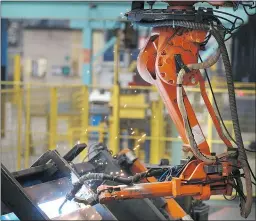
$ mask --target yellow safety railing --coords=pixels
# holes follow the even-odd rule
[[[0,107],[9,110],[4,112],[6,116],[1,116],[1,121],[6,122],[5,127],[1,133],[4,134],[1,152],[5,154],[10,153],[12,160],[6,157],[6,163],[15,162],[15,169],[27,168],[34,160],[47,150],[58,149],[59,152],[66,152],[77,142],[82,142],[89,143],[93,141],[106,142],[108,146],[115,154],[126,145],[130,148],[142,159],[147,159],[150,163],[157,164],[161,158],[169,158],[175,152],[173,148],[181,148],[181,140],[177,135],[177,132],[170,129],[172,124],[168,115],[155,87],[151,86],[136,86],[120,87],[118,80],[118,45],[115,45],[115,53],[114,85],[110,88],[102,87],[99,85],[88,86],[82,85],[63,85],[36,83],[25,83],[20,81],[21,71],[20,56],[15,57],[14,82],[1,82],[5,87],[1,89],[1,95],[4,101]],[[213,126],[211,118],[201,105],[200,91],[199,88],[186,88],[187,93],[195,110],[198,114],[200,123],[206,135],[210,148],[214,151],[219,148],[224,148],[223,142],[219,139]],[[89,96],[91,92],[95,88],[99,89],[102,88],[111,91],[112,96],[108,104],[110,108],[110,115],[105,117],[109,120],[102,119],[98,126],[93,126],[89,123],[91,118]],[[243,84],[237,83],[236,86],[237,95],[247,97],[255,101],[255,84]],[[222,113],[226,102],[227,89],[223,87],[222,83],[219,84],[215,82],[213,86]],[[244,138],[245,145],[249,145],[251,141],[250,134]],[[232,134],[232,124],[229,120],[224,122]],[[212,104],[213,98],[207,86],[207,93]],[[126,122],[132,121],[135,126],[124,126]],[[251,134],[255,133],[255,129],[252,124]],[[147,128],[139,127],[144,123]],[[88,153],[82,153],[82,159]],[[126,91],[130,93],[123,94],[122,91]]]
[[[11,103],[11,109],[16,111],[11,111],[13,119],[16,119],[12,128],[17,128],[10,131],[16,139],[16,149],[17,157],[16,159],[17,169],[30,166],[31,146],[35,146],[36,140],[32,139],[35,134],[40,132],[40,125],[37,132],[34,125],[31,129],[31,123],[37,122],[33,119],[43,117],[48,126],[43,133],[45,137],[44,141],[48,147],[44,149],[55,149],[60,141],[68,141],[67,146],[74,145],[75,140],[88,143],[89,139],[89,134],[93,132],[98,132],[99,136],[98,140],[102,141],[107,137],[109,147],[116,154],[120,149],[120,139],[135,140],[134,148],[140,146],[142,136],[137,134],[123,135],[120,132],[120,120],[119,116],[121,110],[127,108],[111,101],[112,113],[109,117],[109,126],[107,127],[102,123],[98,126],[90,126],[89,121],[90,115],[89,110],[90,104],[88,99],[89,95],[89,88],[81,85],[77,86],[65,87],[65,90],[75,89],[74,93],[79,101],[79,105],[74,107],[75,113],[66,113],[63,115],[59,110],[59,100],[61,96],[59,92],[64,87],[60,85],[40,87],[47,91],[48,96],[47,98],[48,112],[44,115],[36,114],[33,106],[37,104],[38,99],[35,96],[39,90],[36,85],[27,84],[20,84],[17,88],[17,84],[13,84],[13,87],[5,88],[1,90],[1,96],[6,98],[4,106]],[[143,110],[150,109],[151,113],[148,125],[150,125],[150,135],[142,132],[144,141],[150,141],[151,150],[150,159],[150,163],[156,163],[164,156],[165,142],[181,142],[180,137],[174,137],[165,133],[166,129],[166,123],[164,117],[168,114],[163,114],[164,110],[164,106],[162,101],[159,99],[148,104],[143,105],[134,103],[133,105],[140,105]],[[206,124],[207,132],[206,132],[209,145],[212,149],[212,145],[222,144],[222,141],[213,134],[213,126],[211,118],[207,116],[206,121],[202,120],[203,123],[207,122]],[[67,120],[68,129],[65,134],[58,133],[59,121],[61,119]],[[143,90],[154,92],[156,90],[152,87],[129,87],[125,90],[141,90],[144,94]],[[243,90],[244,96],[249,95],[251,99],[255,99],[255,95],[249,90]],[[120,90],[114,89],[112,96],[121,97]],[[232,134],[232,123],[226,120],[225,123]],[[216,95],[226,93],[225,89],[217,90]],[[198,93],[197,89],[188,89],[187,92]],[[2,85],[7,85],[11,86],[10,82],[1,82]],[[75,118],[78,119],[79,125],[74,125]],[[248,145],[252,140],[245,140],[245,145]],[[24,166],[22,166],[22,158],[24,155]],[[212,103],[211,95],[209,92],[209,97]],[[4,134],[8,133],[7,129]]]

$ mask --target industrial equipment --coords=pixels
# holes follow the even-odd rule
[[[95,220],[165,220],[169,218],[168,209],[170,199],[165,199],[160,197],[152,199],[137,199],[126,201],[114,201],[104,206],[99,203],[97,196],[97,189],[102,183],[102,181],[93,180],[88,182],[80,191],[80,196],[76,195],[74,201],[63,204],[64,197],[72,190],[72,184],[82,176],[86,174],[111,174],[119,175],[125,178],[133,175],[138,171],[142,171],[146,169],[132,153],[130,150],[125,150],[117,156],[112,156],[110,152],[106,146],[100,143],[96,143],[89,147],[88,161],[75,164],[71,162],[85,149],[86,144],[78,144],[71,149],[64,157],[61,157],[56,150],[46,152],[29,168],[24,170],[11,173],[2,165],[1,175],[2,179],[2,220],[26,219],[45,220],[50,219],[65,220],[69,219],[74,220],[78,219]],[[192,209],[192,201],[190,197],[184,197],[179,200],[183,208],[190,213],[192,217],[200,217],[195,220],[202,220],[197,212],[197,208],[203,208],[208,215],[208,207],[204,205],[194,206]],[[148,165],[147,169],[163,171],[168,169],[170,165],[156,166],[152,166]],[[119,184],[111,180],[103,183],[110,185],[115,185]],[[182,165],[176,167],[178,170]],[[62,203],[63,207],[59,210]]]
[[[234,20],[229,28],[221,23],[222,15],[226,13],[207,8],[200,7],[196,10],[194,6],[195,2],[166,1],[168,5],[167,9],[153,9],[154,2],[149,2],[150,8],[145,10],[144,6],[145,2],[133,2],[131,11],[126,14],[128,20],[135,24],[152,28],[151,35],[139,54],[137,67],[140,74],[145,81],[156,86],[184,143],[184,151],[191,152],[194,156],[174,174],[172,167],[165,170],[157,169],[148,170],[139,165],[135,166],[137,174],[128,178],[104,173],[95,173],[83,175],[75,184],[72,191],[67,195],[66,200],[74,198],[77,191],[82,187],[84,182],[88,180],[109,180],[124,184],[116,186],[101,185],[98,189],[98,198],[100,203],[107,204],[116,200],[139,199],[158,197],[167,197],[191,196],[195,199],[202,200],[207,200],[213,195],[232,195],[233,188],[238,194],[240,199],[241,216],[245,218],[250,214],[252,205],[252,186],[251,175],[255,178],[248,162],[241,134],[236,104],[235,92],[231,65],[224,41],[231,37],[232,32],[242,24],[243,20],[237,16],[229,14]],[[221,54],[226,74],[230,111],[235,134],[234,140],[226,128],[218,108],[216,100],[214,99],[218,117],[207,95],[203,76],[199,70],[204,68],[210,89],[211,83],[206,70],[219,60]],[[226,151],[218,155],[210,151],[208,144],[192,107],[186,94],[185,87],[199,86],[202,97],[220,138],[226,146]],[[218,44],[218,48],[213,56],[198,64],[199,53],[206,45],[212,35]],[[178,219],[191,219],[181,208],[173,198],[169,201],[170,215]],[[235,12],[240,2],[218,2],[210,1],[210,5],[233,7]],[[241,177],[245,179],[246,196],[245,193]],[[132,161],[134,160],[127,151],[126,157]],[[251,8],[255,8],[254,3],[245,5]],[[153,177],[159,175],[164,179],[157,180]]]

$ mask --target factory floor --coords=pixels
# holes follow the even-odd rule
[[[253,204],[251,213],[247,219],[243,219],[240,214],[239,202],[237,200],[233,201],[219,200],[210,200],[206,202],[205,203],[210,206],[209,217],[208,219],[211,220],[256,220],[256,209],[255,211],[256,204],[255,199]]]

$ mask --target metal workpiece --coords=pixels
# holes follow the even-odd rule
[[[50,201],[51,201],[64,197],[72,188],[72,184],[71,180],[67,177],[64,177],[59,179],[39,184],[24,188],[24,191],[29,195],[32,200],[38,204],[44,203]]]
[[[84,143],[79,143],[81,144],[76,144],[68,153],[63,156],[63,157],[67,162],[71,162],[72,161],[84,150],[86,150],[84,149],[88,146]]]
[[[1,164],[1,178],[2,202],[21,220],[49,220],[48,216],[42,211],[36,203],[32,201],[28,194],[24,191],[23,187],[18,183],[10,172],[6,169],[4,165]]]
[[[92,207],[91,206],[87,206],[83,208],[81,208],[79,209],[67,214],[63,215],[61,215],[52,219],[53,220],[102,220],[102,216]]]
[[[34,163],[33,163],[31,167],[42,165],[52,162],[53,162],[56,168],[56,170],[51,173],[53,174],[49,174],[49,176],[53,176],[56,172],[61,171],[61,174],[62,172],[64,176],[70,177],[72,172],[76,177],[80,177],[79,176],[77,173],[69,164],[64,158],[60,156],[58,152],[56,150],[48,151],[44,154]]]

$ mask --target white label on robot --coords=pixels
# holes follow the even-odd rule
[[[192,128],[192,132],[194,136],[195,141],[197,144],[198,145],[199,145],[205,141],[205,139],[199,126],[200,125],[197,125]]]

